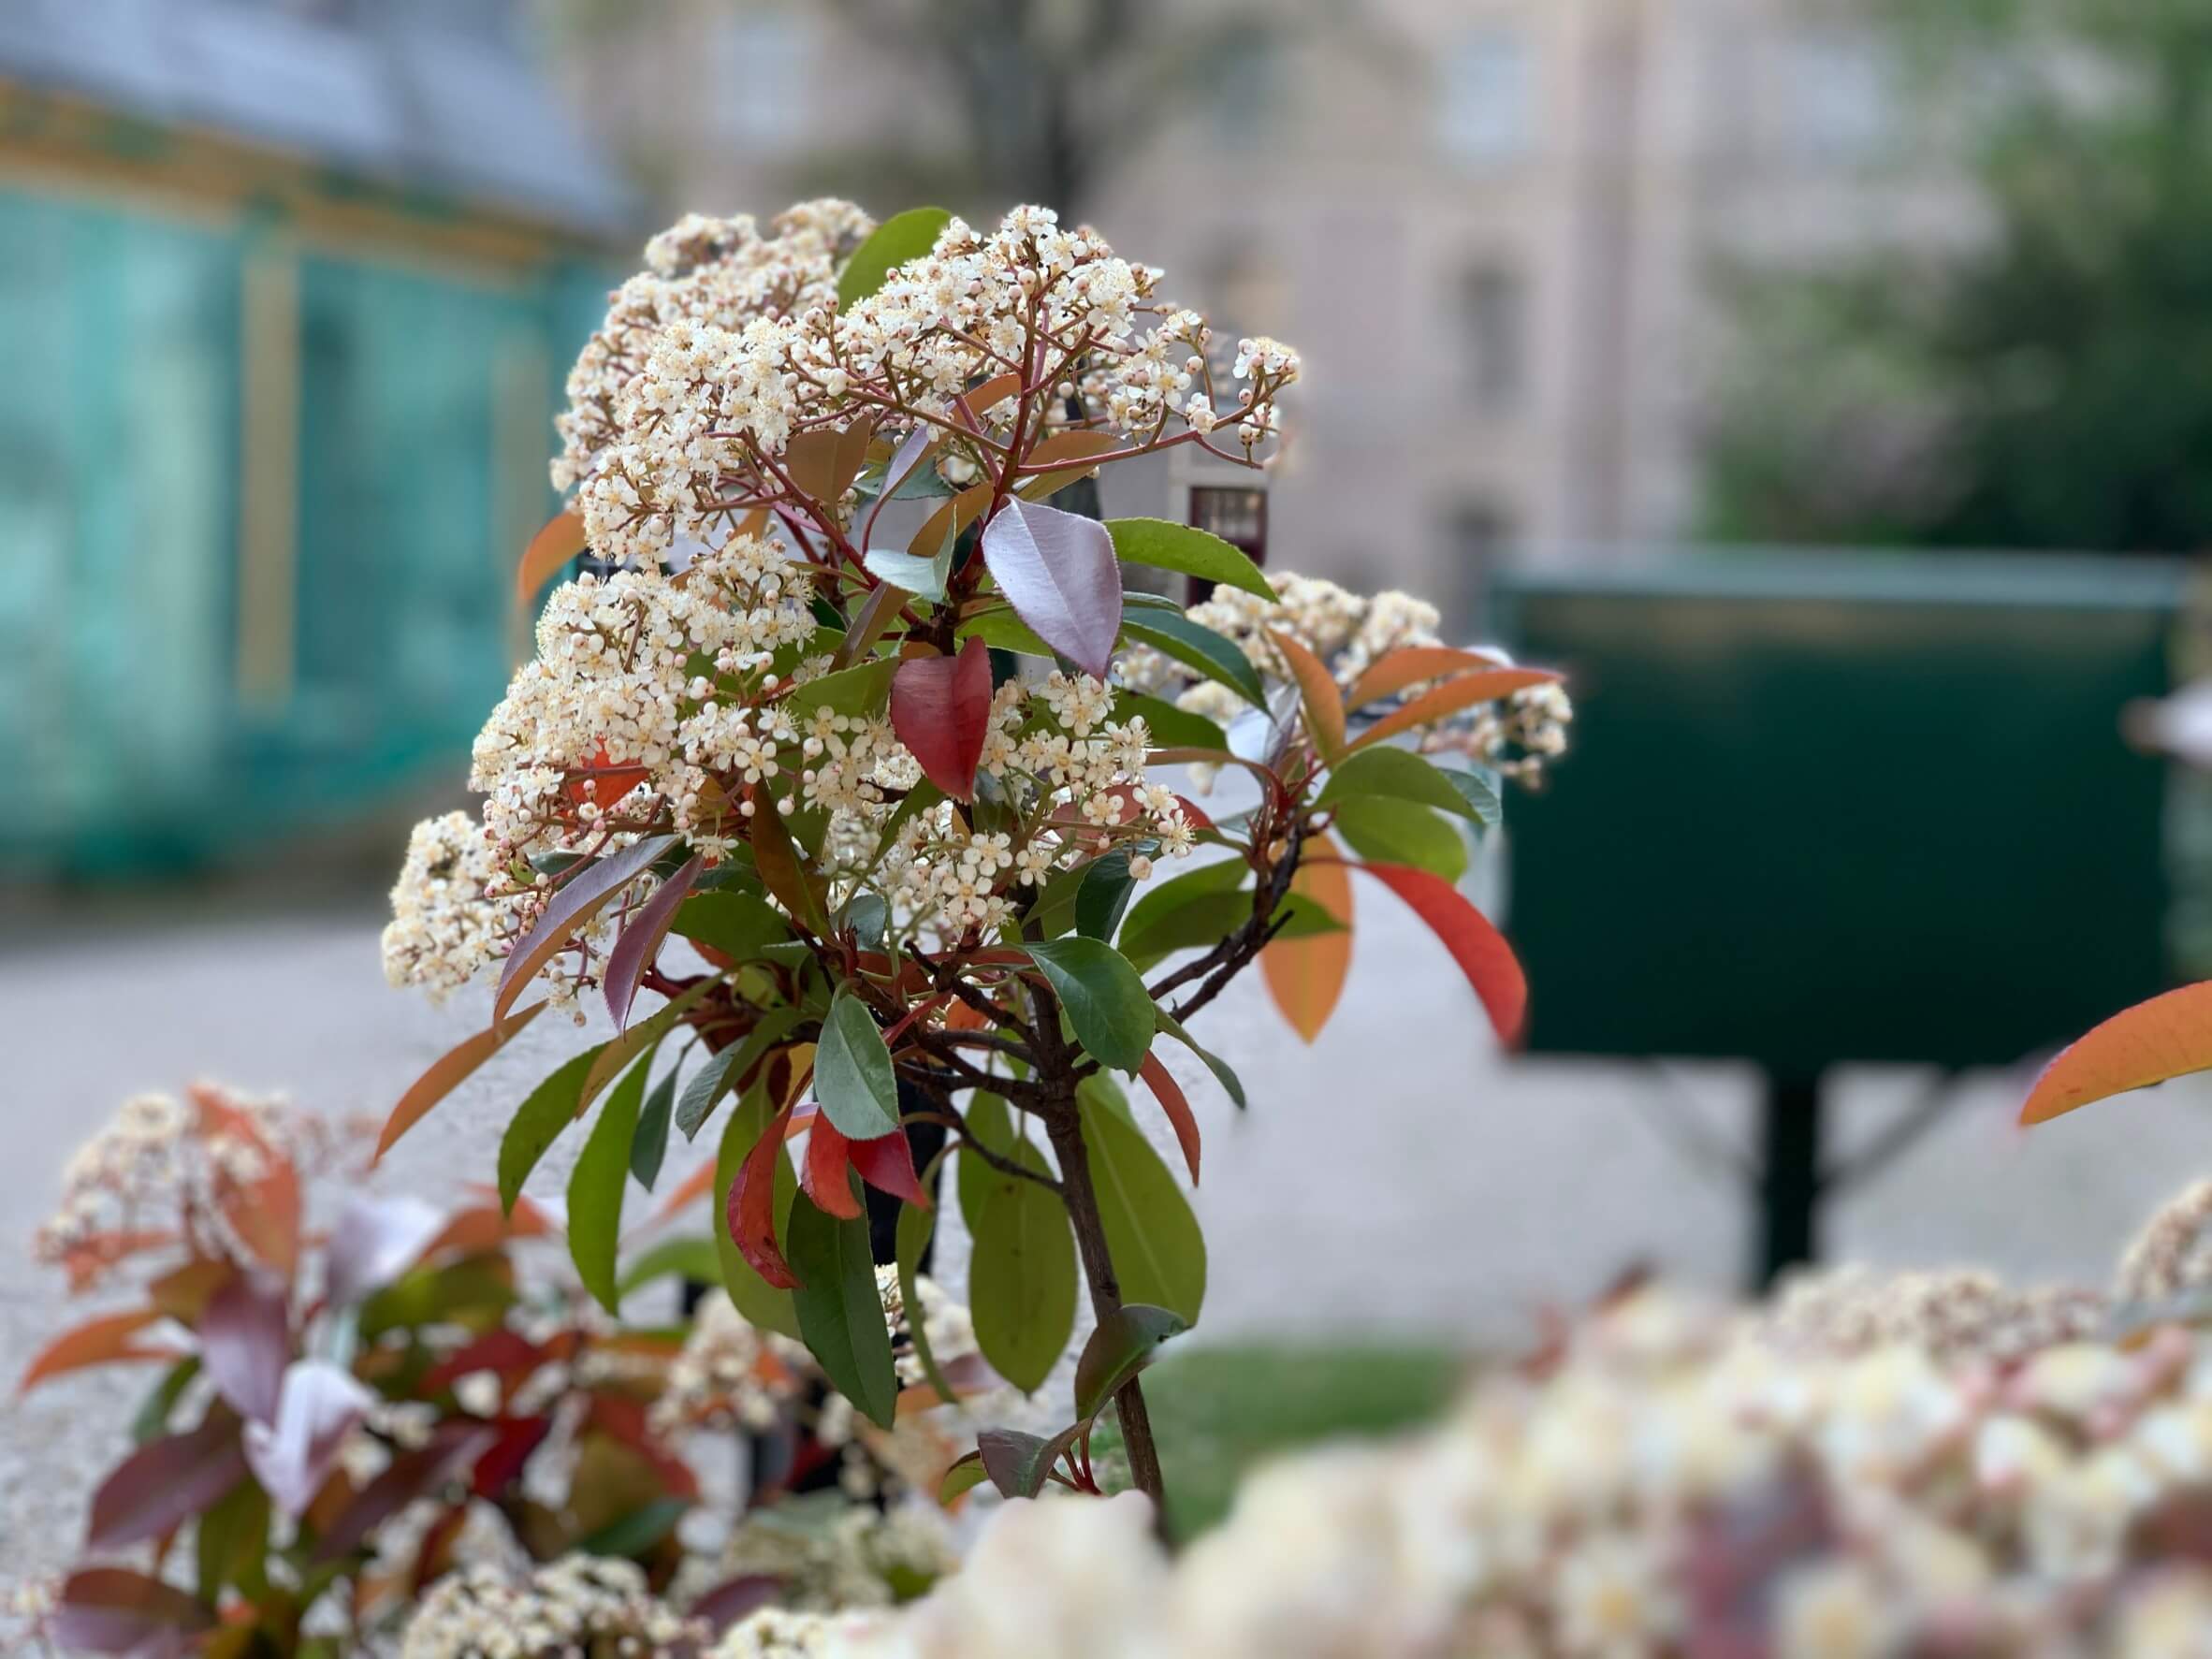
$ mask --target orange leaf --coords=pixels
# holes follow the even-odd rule
[[[1354,709],[1403,691],[1411,685],[1469,670],[1491,670],[1507,666],[1491,656],[1478,652],[1443,647],[1402,647],[1390,651],[1369,666],[1354,685],[1347,700]]]
[[[1186,1097],[1170,1070],[1155,1053],[1147,1053],[1141,1066],[1141,1075],[1158,1099],[1171,1121],[1186,1161],[1193,1186],[1199,1185],[1201,1154],[1200,1131]]]
[[[2169,991],[2126,1009],[2099,1024],[2057,1055],[2042,1071],[2019,1115],[2022,1125],[2039,1124],[2096,1100],[2212,1068],[2212,980]]]
[[[800,491],[822,505],[835,507],[862,468],[878,416],[869,411],[845,429],[821,429],[794,435],[788,443],[783,457],[784,471]]]
[[[855,1219],[862,1214],[862,1206],[848,1179],[851,1166],[848,1139],[822,1113],[813,1116],[801,1174],[801,1185],[808,1199],[824,1214],[842,1219]]]
[[[129,1339],[163,1317],[158,1310],[151,1307],[93,1318],[57,1335],[33,1358],[19,1384],[19,1391],[25,1391],[43,1380],[80,1369],[109,1363],[175,1359],[174,1350],[136,1346]]]
[[[196,1256],[148,1284],[148,1294],[157,1313],[189,1327],[196,1325],[211,1297],[237,1277],[240,1270],[227,1260],[206,1256]]]
[[[994,495],[994,486],[987,482],[969,487],[944,502],[924,523],[909,542],[907,550],[917,557],[934,559],[950,539],[957,535],[986,510]]]
[[[404,1093],[386,1119],[371,1162],[372,1167],[407,1130],[534,1018],[546,1005],[543,1000],[465,1040],[431,1065]]]
[[[972,389],[960,395],[960,400],[965,407],[971,424],[978,430],[982,429],[982,415],[998,403],[1019,393],[1023,376],[1010,370],[988,380]]]
[[[1498,699],[1519,690],[1560,680],[1561,676],[1549,670],[1517,669],[1489,669],[1454,677],[1418,697],[1363,732],[1350,747],[1355,750],[1394,735],[1433,723],[1463,707]]]
[[[560,566],[585,549],[588,545],[584,524],[575,512],[563,510],[546,524],[531,540],[517,569],[517,604],[527,606],[546,579]]]
[[[646,1225],[652,1226],[672,1218],[689,1205],[712,1190],[716,1172],[713,1158],[708,1158],[700,1164],[671,1191]]]
[[[1502,933],[1451,883],[1427,871],[1400,866],[1369,863],[1356,866],[1390,886],[1427,924],[1446,947],[1481,1001],[1500,1040],[1509,1045],[1519,1041],[1525,1019],[1527,988],[1524,972]]]
[[[1283,631],[1272,631],[1270,635],[1299,686],[1308,727],[1324,760],[1333,762],[1345,748],[1346,711],[1342,695],[1325,664],[1303,644]]]
[[[260,1132],[250,1116],[225,1099],[218,1089],[196,1084],[187,1090],[199,1109],[202,1133],[244,1141],[260,1154],[263,1172],[247,1180],[224,1177],[217,1197],[226,1218],[240,1241],[261,1260],[289,1278],[298,1263],[303,1201],[297,1169]]]
[[[787,1289],[803,1288],[782,1253],[776,1237],[773,1193],[776,1161],[780,1155],[784,1128],[793,1111],[788,1104],[772,1119],[754,1146],[746,1155],[726,1201],[722,1223],[743,1258],[770,1287]]]
[[[1292,891],[1311,900],[1346,925],[1344,930],[1297,939],[1273,939],[1260,951],[1259,961],[1270,993],[1284,1016],[1308,1045],[1317,1039],[1339,999],[1350,967],[1353,901],[1348,873],[1342,862],[1317,862],[1311,859],[1302,863],[1292,881]],[[1334,854],[1335,849],[1326,836],[1316,836],[1307,844],[1320,854]]]
[[[1062,460],[1086,463],[1090,458],[1123,446],[1113,434],[1085,430],[1066,430],[1050,435],[1033,447],[1026,458],[1025,465]],[[1096,470],[1092,464],[1077,464],[1026,477],[1015,489],[1026,501],[1043,501]]]

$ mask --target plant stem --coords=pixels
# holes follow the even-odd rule
[[[1071,1222],[1096,1316],[1101,1319],[1122,1306],[1120,1290],[1111,1259],[1081,1127],[1080,1108],[1071,1100],[1047,1117],[1047,1129],[1060,1171],[1062,1197]],[[1133,1377],[1116,1393],[1115,1402],[1134,1483],[1153,1502],[1156,1525],[1164,1527],[1164,1484],[1146,1405],[1139,1381]]]

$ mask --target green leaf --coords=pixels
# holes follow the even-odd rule
[[[785,917],[755,894],[721,890],[694,894],[678,911],[671,931],[714,949],[738,963],[758,959],[761,951],[769,944],[790,939],[793,935]]]
[[[1334,831],[1356,851],[1372,862],[1412,866],[1455,884],[1467,869],[1468,851],[1464,837],[1453,823],[1426,807],[1413,802],[1381,795],[1341,800],[1335,804]]]
[[[1076,937],[1030,944],[1026,948],[1059,997],[1078,1042],[1084,1052],[1104,1065],[1134,1074],[1142,1064],[1156,1029],[1154,1006],[1136,970],[1121,953],[1100,939]]]
[[[616,1268],[623,1200],[629,1175],[630,1155],[638,1122],[647,1073],[652,1060],[649,1055],[633,1065],[608,1094],[573,1171],[568,1188],[567,1234],[571,1257],[587,1289],[610,1314],[620,1317]]]
[[[967,1138],[994,1152],[1010,1157],[1016,1140],[1011,1110],[1002,1096],[985,1092],[971,1094],[964,1113]],[[1001,1177],[984,1159],[962,1151],[955,1167],[958,1198],[964,1222],[972,1237],[988,1185]]]
[[[894,1132],[898,1128],[897,1088],[892,1057],[873,1014],[863,1000],[840,987],[824,1020],[815,1061],[814,1092],[822,1111],[838,1131],[851,1140],[874,1140]]]
[[[1205,1064],[1240,1110],[1245,1109],[1248,1104],[1244,1087],[1236,1072],[1217,1055],[1196,1042],[1178,1020],[1164,1008],[1157,1008],[1157,1013],[1159,1028],[1182,1043]]]
[[[717,1152],[714,1236],[720,1280],[736,1310],[753,1326],[797,1339],[801,1333],[791,1291],[768,1285],[742,1256],[729,1231],[727,1217],[729,1194],[746,1157],[777,1115],[764,1089],[756,1089],[732,1113]],[[796,1179],[787,1149],[778,1148],[773,1184],[773,1203],[779,1244],[789,1260],[788,1226],[796,1192]]]
[[[1057,662],[1062,661],[1058,653],[1031,629],[1010,608],[980,612],[963,620],[955,633],[957,638],[979,637],[995,648]]]
[[[145,1398],[132,1422],[131,1433],[134,1444],[142,1446],[168,1433],[168,1419],[179,1400],[199,1373],[202,1362],[197,1355],[190,1355],[175,1362]]]
[[[1503,820],[1503,806],[1495,787],[1489,778],[1475,769],[1440,768],[1448,780],[1461,795],[1469,809],[1464,813],[1484,828],[1496,827]]]
[[[1078,1293],[1076,1249],[1067,1211],[1058,1195],[1044,1186],[986,1167],[988,1178],[982,1185],[973,1230],[969,1279],[970,1309],[978,1348],[994,1369],[1025,1392],[1034,1392],[1057,1364],[1072,1333]],[[1016,1140],[1011,1155],[1014,1162],[1049,1177],[1050,1170],[1041,1152],[1026,1140]]]
[[[1084,937],[1110,942],[1131,899],[1136,882],[1130,873],[1130,853],[1127,848],[1116,848],[1086,865],[1073,900],[1076,930]]]
[[[1169,1170],[1128,1114],[1100,1107],[1094,1079],[1085,1080],[1082,1125],[1110,1255],[1123,1293],[1129,1301],[1167,1307],[1195,1326],[1205,1289],[1206,1252],[1195,1216]]]
[[[907,1322],[910,1339],[924,1378],[946,1402],[955,1399],[955,1390],[940,1368],[927,1339],[917,1282],[919,1264],[934,1232],[938,1212],[936,1204],[927,1206],[910,1202],[900,1206],[895,1230],[895,1259],[903,1306],[909,1310]],[[941,1149],[919,1176],[924,1190],[931,1190],[933,1179],[947,1154]]]
[[[943,604],[951,570],[953,543],[949,536],[935,557],[926,557],[895,548],[870,548],[864,557],[864,565],[872,574],[890,584],[935,604]]]
[[[793,690],[787,703],[795,711],[804,714],[822,707],[847,716],[863,716],[879,712],[887,705],[892,682],[899,662],[895,656],[866,662],[805,682]]]
[[[1277,595],[1246,554],[1222,538],[1190,525],[1152,517],[1132,517],[1105,521],[1120,560],[1168,570],[1240,589],[1271,603],[1278,603]]]
[[[942,1478],[938,1495],[940,1505],[949,1505],[961,1495],[989,1479],[980,1450],[966,1453],[950,1466]]]
[[[631,1147],[629,1163],[632,1175],[648,1193],[653,1189],[664,1159],[679,1070],[674,1066],[647,1092]],[[640,1061],[641,1068],[650,1064]]]
[[[518,1108],[503,1134],[498,1156],[498,1184],[502,1208],[510,1214],[527,1178],[560,1133],[575,1118],[583,1084],[605,1043],[600,1043],[575,1055],[539,1084]]]
[[[1157,747],[1227,749],[1228,738],[1222,728],[1206,718],[1185,710],[1161,699],[1125,691],[1115,694],[1111,719],[1125,723],[1134,718],[1143,719]]]
[[[841,312],[880,290],[894,269],[929,254],[953,217],[948,211],[933,207],[909,209],[883,221],[849,258],[838,278],[838,299]]]
[[[691,1506],[687,1500],[671,1497],[653,1500],[576,1541],[573,1548],[580,1553],[604,1557],[633,1558],[642,1556],[668,1535]]]
[[[1333,768],[1314,805],[1320,808],[1346,801],[1381,797],[1415,802],[1454,815],[1482,822],[1477,805],[1452,781],[1452,776],[1408,749],[1378,745],[1349,753]]]
[[[1079,1358],[1074,1383],[1076,1417],[1080,1422],[1094,1419],[1121,1388],[1152,1361],[1160,1345],[1188,1330],[1185,1319],[1168,1308],[1127,1302],[1101,1317]]]
[[[1250,867],[1236,857],[1224,857],[1201,864],[1174,876],[1150,882],[1126,915],[1120,933],[1120,949],[1141,968],[1188,944],[1180,926],[1170,930],[1169,920],[1195,900],[1207,895],[1236,893],[1250,874]],[[1156,942],[1156,934],[1162,934],[1168,942]],[[1250,900],[1242,901],[1248,914]]]
[[[762,1013],[752,1031],[734,1049],[710,1056],[685,1086],[673,1116],[677,1127],[690,1139],[694,1139],[724,1092],[744,1077],[765,1053],[783,1040],[804,1016],[798,1008],[772,1008]]]
[[[1035,1498],[1043,1489],[1062,1455],[1081,1433],[1082,1425],[1071,1425],[1048,1439],[1015,1430],[989,1429],[978,1433],[978,1454],[988,1477],[1003,1497]]]
[[[1231,640],[1179,613],[1146,611],[1124,618],[1122,633],[1152,646],[1201,675],[1230,688],[1253,705],[1265,707],[1265,694],[1259,674],[1242,649]]]
[[[1211,948],[1243,924],[1251,914],[1253,899],[1249,891],[1199,891],[1183,893],[1174,908],[1142,916],[1142,899],[1123,925],[1120,948],[1141,973],[1177,950]],[[1319,905],[1298,894],[1288,895],[1273,919],[1282,923],[1274,938],[1300,939],[1346,930],[1343,924]],[[1230,859],[1191,874],[1217,868],[1242,871],[1242,865]]]
[[[663,1240],[641,1255],[621,1275],[618,1288],[625,1296],[643,1286],[672,1274],[701,1284],[712,1285],[720,1278],[720,1260],[714,1238],[706,1235],[691,1235]]]
[[[268,1589],[264,1571],[271,1510],[270,1499],[256,1480],[250,1477],[240,1480],[199,1515],[195,1531],[198,1593],[203,1602],[213,1607],[225,1586],[236,1586],[243,1594],[255,1595]]]
[[[842,1221],[827,1215],[801,1196],[791,1207],[787,1258],[802,1287],[793,1292],[801,1336],[831,1384],[868,1419],[887,1430],[894,1426],[897,1384],[890,1335],[874,1271],[868,1226],[865,1215]]]

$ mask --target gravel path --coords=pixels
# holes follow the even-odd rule
[[[1728,1067],[1652,1068],[1502,1059],[1442,951],[1404,914],[1378,898],[1361,914],[1352,982],[1336,1021],[1311,1050],[1286,1034],[1253,978],[1206,1013],[1201,1036],[1238,1065],[1253,1103],[1240,1117],[1194,1061],[1170,1049],[1206,1133],[1200,1210],[1212,1252],[1206,1333],[1441,1331],[1511,1341],[1544,1304],[1588,1296],[1633,1261],[1714,1285],[1732,1281],[1748,1246],[1736,1192],[1657,1125],[1678,1108],[1721,1138],[1740,1133],[1752,1096],[1749,1073]],[[0,1027],[7,1034],[7,1155],[0,1158],[0,1236],[22,1242],[51,1206],[65,1159],[128,1092],[213,1076],[251,1090],[282,1089],[326,1111],[380,1114],[423,1065],[483,1022],[478,999],[435,1010],[382,983],[372,908],[343,906],[224,922],[109,920],[0,951]],[[2023,1079],[1992,1073],[1964,1080],[1958,1107],[1880,1182],[1843,1199],[1830,1215],[1831,1253],[1890,1263],[1985,1262],[2015,1274],[2101,1278],[2137,1221],[2185,1177],[2212,1171],[2212,1090],[2182,1084],[2023,1136],[2010,1127]],[[8,1578],[68,1560],[92,1475],[116,1453],[141,1375],[46,1389],[0,1407],[0,1560]],[[381,1179],[434,1192],[488,1174],[504,1113],[579,1037],[542,1022],[415,1131]],[[0,1373],[13,1376],[46,1333],[84,1312],[18,1248],[0,1251]],[[1837,1079],[1846,1144],[1912,1106],[1922,1079],[1872,1071]],[[557,1196],[580,1136],[550,1154],[531,1190]]]

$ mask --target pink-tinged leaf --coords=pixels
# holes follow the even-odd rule
[[[674,921],[677,912],[703,870],[703,860],[696,854],[662,883],[632,918],[608,954],[604,980],[604,996],[618,1030],[623,1029],[641,978],[652,963]]]
[[[294,1520],[306,1511],[328,1477],[343,1441],[374,1404],[375,1396],[347,1371],[325,1360],[303,1360],[291,1364],[284,1373],[279,1402],[272,1422],[249,1421],[244,1428],[244,1454],[253,1473],[278,1509]]]
[[[1431,725],[1462,709],[1496,699],[1531,687],[1557,682],[1562,677],[1550,671],[1513,668],[1470,672],[1448,680],[1418,697],[1367,729],[1349,746],[1355,750],[1399,735]]]
[[[109,1553],[164,1535],[205,1510],[246,1476],[247,1465],[237,1422],[226,1417],[182,1433],[152,1440],[110,1472],[93,1497],[85,1549],[95,1553]]]
[[[1122,620],[1123,604],[1120,570],[1109,531],[1099,521],[1026,501],[1010,497],[986,525],[980,541],[983,560],[996,583],[1021,619],[1046,643],[1097,678],[1106,678]]]
[[[908,1202],[927,1208],[931,1199],[921,1182],[913,1163],[911,1147],[903,1129],[892,1134],[848,1143],[848,1157],[866,1184]]]
[[[283,1282],[249,1270],[237,1273],[211,1296],[198,1324],[203,1368],[219,1395],[244,1418],[260,1424],[275,1420],[292,1351],[287,1291]]]
[[[735,1578],[715,1586],[694,1599],[690,1608],[691,1616],[706,1621],[718,1636],[763,1607],[773,1604],[783,1595],[787,1580],[771,1575],[754,1574]]]
[[[26,1391],[42,1381],[83,1368],[115,1362],[174,1360],[175,1350],[138,1345],[131,1339],[164,1317],[159,1310],[152,1307],[92,1318],[57,1335],[31,1360],[19,1385],[19,1391]]]
[[[2111,1016],[2059,1052],[2042,1071],[2021,1111],[2022,1125],[2039,1124],[2096,1100],[2212,1068],[2212,980],[2165,992]]]
[[[587,537],[581,518],[572,511],[562,511],[546,523],[532,539],[517,568],[517,604],[527,607],[539,589],[558,568],[587,548]]]
[[[1353,710],[1403,691],[1411,686],[1468,671],[1500,669],[1510,665],[1481,652],[1441,647],[1399,647],[1373,662],[1354,684],[1346,701]]]
[[[1355,866],[1385,883],[1421,918],[1446,947],[1481,1001],[1500,1040],[1510,1046],[1519,1042],[1526,1015],[1527,986],[1524,973],[1506,938],[1454,885],[1429,872],[1406,866],[1370,863]]]
[[[774,1178],[777,1157],[782,1147],[784,1128],[793,1112],[787,1105],[772,1119],[757,1142],[749,1149],[730,1191],[723,1221],[741,1256],[770,1287],[784,1289],[799,1288],[799,1283],[779,1248],[775,1235]]]
[[[372,1168],[400,1137],[504,1044],[522,1030],[547,1006],[542,1000],[463,1041],[426,1070],[407,1089],[387,1116],[371,1160]]]
[[[1312,650],[1288,632],[1271,629],[1270,636],[1298,686],[1307,729],[1324,761],[1332,762],[1345,750],[1346,714],[1343,697],[1329,669]]]
[[[426,1200],[410,1195],[373,1196],[357,1193],[348,1196],[335,1223],[325,1253],[326,1272],[325,1298],[333,1307],[343,1308],[394,1280],[416,1261],[447,1223],[444,1212]]]
[[[165,1637],[185,1637],[211,1628],[215,1622],[213,1613],[194,1596],[153,1577],[123,1567],[98,1566],[78,1569],[65,1580],[51,1629],[52,1638],[64,1650],[94,1653],[147,1654],[158,1652]]]
[[[1199,1128],[1186,1097],[1170,1070],[1155,1053],[1147,1053],[1139,1073],[1159,1101],[1171,1122],[1186,1162],[1193,1187],[1199,1184],[1201,1146]]]
[[[593,916],[677,842],[673,835],[645,837],[625,850],[575,869],[552,897],[535,927],[507,958],[493,1002],[495,1026],[534,976]]]
[[[1087,430],[1065,430],[1047,436],[1029,451],[1016,492],[1027,502],[1041,502],[1081,479],[1098,473],[1097,458],[1125,446],[1123,440],[1113,434]],[[1043,473],[1028,473],[1026,469],[1057,461],[1070,463]]]
[[[472,1490],[478,1497],[494,1498],[519,1477],[528,1460],[552,1431],[552,1419],[546,1416],[502,1419],[489,1425],[496,1431],[494,1442],[477,1457],[472,1471]]]
[[[455,1472],[477,1458],[499,1438],[495,1426],[472,1419],[449,1419],[437,1425],[428,1445],[401,1454],[369,1483],[317,1540],[312,1561],[318,1565],[339,1559],[353,1550],[392,1516],[449,1479]]]
[[[892,683],[890,711],[895,733],[912,753],[928,779],[951,798],[965,803],[973,798],[975,775],[989,730],[993,693],[988,648],[981,638],[969,637],[956,657],[916,657],[900,662]]]
[[[1307,842],[1307,855],[1293,877],[1291,893],[1309,900],[1344,925],[1343,929],[1294,939],[1275,937],[1262,948],[1259,957],[1263,980],[1279,1011],[1308,1045],[1315,1041],[1333,1012],[1348,976],[1351,956],[1353,899],[1348,874],[1327,836],[1315,836]]]
[[[855,1219],[863,1214],[863,1206],[850,1186],[850,1142],[823,1113],[817,1113],[812,1121],[800,1176],[801,1188],[820,1211],[841,1219]]]

